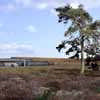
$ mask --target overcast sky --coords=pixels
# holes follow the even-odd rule
[[[64,53],[58,53],[56,49],[57,44],[59,44],[64,38],[64,32],[66,28],[66,26],[60,23],[60,24],[56,21],[58,21],[58,17],[56,15],[54,8],[65,5],[66,4],[71,4],[72,7],[77,8],[77,7],[79,4],[83,4],[85,8],[91,15],[95,19],[100,19],[100,0],[0,0],[0,57],[22,56],[44,57],[66,57]]]

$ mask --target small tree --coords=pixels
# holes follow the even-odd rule
[[[69,26],[69,27],[65,33],[65,37],[66,35],[67,37],[73,34],[75,34],[74,36],[77,34],[75,33],[79,33],[79,37],[78,37],[79,39],[74,38],[73,40],[61,43],[64,45],[62,46],[63,48],[66,43],[71,43],[72,47],[72,48],[69,49],[69,51],[73,51],[76,50],[77,52],[75,56],[76,58],[76,56],[79,57],[79,53],[81,52],[81,62],[82,66],[81,69],[81,73],[84,73],[85,69],[84,60],[84,46],[85,40],[89,40],[89,38],[94,38],[94,34],[97,35],[98,35],[99,30],[98,29],[100,26],[100,21],[97,21],[93,22],[92,18],[86,10],[84,10],[82,5],[79,5],[77,9],[72,8],[70,5],[67,5],[67,6],[56,8],[56,10],[58,13],[59,21],[57,22],[63,22],[64,24],[68,24]],[[80,47],[78,47],[80,44],[81,50],[77,49]],[[60,46],[59,44],[59,47],[57,49],[60,51],[60,49],[58,49]],[[75,42],[76,39],[76,43],[72,43]]]

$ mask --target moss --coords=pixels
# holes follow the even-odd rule
[[[97,93],[100,93],[100,87],[97,87],[96,90]]]
[[[52,94],[51,91],[47,91],[49,92],[45,92],[42,96],[36,98],[38,99],[35,100],[49,100],[49,98]]]

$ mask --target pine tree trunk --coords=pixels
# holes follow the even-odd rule
[[[84,36],[82,34],[81,43],[81,73],[84,74],[85,69],[84,56]]]

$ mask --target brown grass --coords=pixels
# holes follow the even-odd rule
[[[99,76],[99,72],[90,72],[86,71],[86,75],[80,75],[80,71],[79,69],[75,69],[71,68],[67,69],[66,67],[67,66],[62,66],[62,69],[58,66],[55,67],[56,71],[54,72],[58,71],[60,73],[55,73],[51,71],[48,75],[47,71],[48,73],[48,68],[47,66],[45,67],[40,67],[22,68],[0,68],[0,100],[37,100],[36,98],[40,96],[41,95],[39,91],[40,87],[45,87],[50,88],[51,93],[52,92],[55,92],[55,94],[51,96],[50,99],[51,100],[100,100],[100,95],[99,97],[100,91],[100,77],[95,75],[96,74],[98,73]],[[64,93],[59,95],[61,95],[62,96],[57,96],[56,93],[59,91],[65,91],[71,93],[71,92],[74,94],[66,95],[65,94],[64,99],[63,97]],[[78,92],[82,92],[83,93],[76,96],[74,96],[76,92],[77,94]],[[63,70],[65,71],[64,73],[62,72]],[[66,68],[64,69],[63,68],[63,67]],[[53,65],[52,67],[54,67]]]

